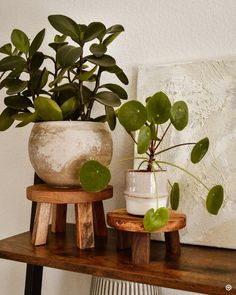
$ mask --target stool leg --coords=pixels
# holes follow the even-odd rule
[[[179,233],[178,231],[174,231],[172,232],[165,232],[165,236],[166,250],[167,255],[176,256],[176,257],[180,255],[181,250],[180,247],[180,242]]]
[[[50,218],[51,204],[49,203],[37,203],[36,214],[34,222],[32,237],[32,244],[36,245],[34,246],[46,244],[47,237],[48,231],[49,220]]]
[[[150,237],[151,237],[149,233],[132,233],[131,249],[132,251],[132,263],[137,265],[138,264],[148,264],[150,261]]]
[[[92,202],[93,209],[93,213],[94,229],[95,236],[98,236],[107,237],[108,233],[106,225],[104,210],[102,201]]]
[[[58,232],[65,232],[66,228],[66,224],[67,208],[67,204],[53,204],[52,217],[52,224],[51,231],[55,233]]]
[[[121,250],[130,248],[131,246],[132,233],[125,231],[117,230],[117,246],[118,250]]]
[[[75,204],[75,208],[76,226],[76,236],[77,244],[78,248],[83,249],[90,248],[94,247],[94,237],[93,220],[92,203],[81,203],[79,204]]]

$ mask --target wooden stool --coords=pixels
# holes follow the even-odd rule
[[[32,243],[36,246],[46,244],[52,205],[53,206],[52,215],[52,226],[51,228],[52,232],[64,232],[66,227],[66,222],[67,204],[75,204],[76,234],[76,240],[78,248],[82,249],[94,247],[94,234],[98,236],[107,236],[107,231],[103,206],[102,200],[112,198],[113,190],[112,186],[108,186],[105,190],[96,193],[92,192],[87,192],[80,188],[52,188],[45,184],[40,184],[38,185],[34,185],[27,188],[27,197],[28,199],[37,203],[36,213],[34,223],[32,235]]]
[[[116,229],[117,229],[118,235],[118,249],[123,249],[131,247],[132,255],[132,264],[148,264],[150,261],[150,242],[151,234],[144,229],[143,222],[143,217],[128,214],[126,209],[118,209],[107,214],[107,224]],[[186,224],[186,215],[172,210],[170,210],[170,216],[168,224],[159,230],[153,233],[159,233],[164,232],[165,235],[166,251],[167,254],[175,257],[180,255],[180,250],[179,229],[184,228]]]

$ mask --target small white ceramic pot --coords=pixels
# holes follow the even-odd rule
[[[97,277],[93,276],[92,279],[90,291],[90,295],[158,295],[158,288],[159,287],[150,285],[133,282],[112,279],[101,277]]]
[[[126,208],[128,213],[136,215],[143,215],[151,208],[157,209],[157,202],[158,204],[158,208],[167,206],[168,194],[168,184],[167,171],[161,170],[153,172],[149,172],[141,170],[127,170],[126,173],[126,182],[124,194],[126,201]],[[157,193],[158,191],[158,203],[157,200]]]
[[[45,122],[35,123],[33,127],[30,135],[28,147],[29,157],[32,165],[39,177],[49,185],[57,187],[79,187],[79,181],[77,175],[82,165],[88,160],[97,160],[106,166],[110,163],[112,155],[112,137],[106,123],[94,122],[72,121],[52,121],[50,122]]]

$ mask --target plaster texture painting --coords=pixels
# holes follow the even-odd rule
[[[180,132],[172,128],[168,134],[167,140],[170,145],[186,142],[196,142],[208,135],[210,142],[210,147],[207,154],[199,164],[190,163],[190,153],[193,146],[179,147],[164,154],[162,158],[175,163],[189,170],[198,177],[209,187],[219,184],[224,185],[225,199],[222,207],[217,216],[209,215],[205,208],[205,199],[207,195],[207,190],[185,173],[174,168],[166,167],[168,171],[168,176],[172,183],[176,181],[180,183],[181,195],[179,210],[187,214],[187,227],[181,231],[181,242],[229,248],[236,248],[236,153],[236,60],[221,60],[217,61],[203,61],[177,64],[153,66],[140,66],[138,77],[138,97],[142,102],[147,97],[159,91],[165,92],[172,101],[183,100],[187,102],[189,107],[189,124],[184,130]]]

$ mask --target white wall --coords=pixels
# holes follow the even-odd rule
[[[126,30],[111,47],[111,54],[115,56],[120,66],[124,68],[130,79],[130,84],[127,88],[130,98],[135,98],[136,92],[136,70],[138,64],[154,64],[210,58],[228,57],[234,55],[236,50],[236,1],[232,0],[138,0],[117,1],[113,0],[53,0],[29,1],[0,0],[0,44],[6,43],[13,28],[19,28],[33,36],[44,26],[47,30],[47,38],[44,46],[49,42],[52,31],[47,21],[47,15],[58,13],[67,15],[81,23],[88,23],[92,21],[103,21],[107,26],[117,23],[123,24]],[[0,134],[0,202],[0,239],[29,229],[30,204],[25,197],[25,187],[33,182],[33,172],[27,156],[27,140],[31,127],[17,130],[13,128],[7,132]],[[89,291],[90,276],[49,269],[45,269],[42,295],[71,295],[78,294],[87,295]],[[15,294],[23,294],[25,269],[24,264],[0,260],[0,294],[8,295]],[[113,167],[115,194],[113,200],[105,202],[107,209],[123,205],[122,193],[123,187],[123,171],[132,163],[125,163]],[[121,158],[132,154],[132,144],[119,128],[113,135],[115,140],[119,138],[114,147],[114,158]],[[164,290],[163,294],[169,292]]]

